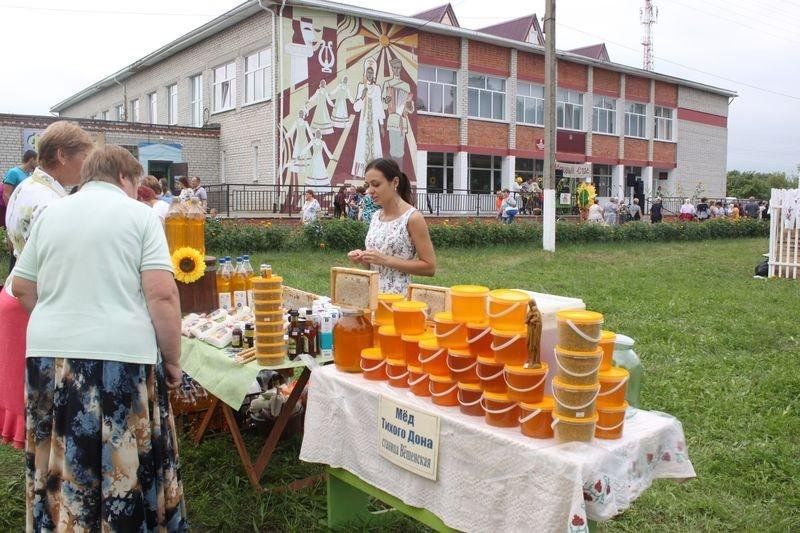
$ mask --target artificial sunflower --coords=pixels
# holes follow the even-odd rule
[[[594,185],[583,181],[578,187],[576,193],[578,206],[582,209],[588,209],[597,195]]]
[[[204,275],[206,267],[204,258],[198,250],[190,247],[183,247],[176,250],[172,255],[172,261],[175,272],[175,279],[186,284],[192,283],[198,280]]]

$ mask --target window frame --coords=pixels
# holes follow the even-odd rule
[[[125,112],[125,108],[124,104],[118,104],[115,106],[116,116],[116,120],[119,121],[125,121],[126,119]]]
[[[244,57],[244,80],[245,86],[244,105],[249,105],[272,100],[272,59],[271,48],[267,47],[256,51]],[[263,96],[259,98],[249,94],[250,87],[249,82],[252,76],[253,82],[253,90],[255,93],[255,80],[260,71],[263,76]],[[248,61],[254,56],[258,62],[258,66],[248,71]],[[266,60],[267,64],[262,64],[262,55]]]
[[[556,128],[577,131],[585,131],[583,121],[584,99],[584,93],[571,89],[561,88],[557,88],[556,93]],[[578,96],[578,102],[574,102],[570,101],[570,96]],[[568,112],[571,117],[569,126],[566,120]],[[576,119],[576,116],[579,123],[576,128],[573,123]],[[561,123],[559,123],[559,117],[561,117]]]
[[[455,177],[455,154],[452,152],[428,152],[426,165],[428,170],[428,177],[426,177],[426,191],[431,194],[446,193],[453,193]],[[431,168],[441,172],[442,180],[442,185],[441,189],[437,187],[431,189],[429,181]],[[442,164],[431,163],[431,155],[442,155]]]
[[[617,114],[617,98],[603,95],[594,95],[593,100],[592,131],[595,133],[610,135],[618,135],[616,126]],[[608,125],[606,130],[600,129],[599,125],[604,114]],[[602,106],[598,106],[598,103],[602,103]]]
[[[474,154],[470,153],[468,156],[468,194],[494,194],[495,191],[502,188],[502,157],[494,155],[482,154]],[[490,181],[488,190],[474,188],[472,175],[474,170],[490,172]],[[488,168],[475,166],[473,164],[473,157],[490,157],[490,165]]]
[[[190,77],[190,114],[191,126],[196,127],[202,127],[204,119],[203,106],[203,74],[200,73]]]
[[[518,80],[517,85],[516,108],[516,122],[520,124],[539,126],[544,126],[544,86],[534,83]],[[525,114],[527,101],[533,101],[534,117],[534,122],[527,121]],[[542,97],[531,95],[533,88],[540,88],[542,92]],[[521,89],[524,85],[528,87],[528,94],[521,94]],[[522,120],[520,117],[520,105],[522,105]],[[540,121],[535,121],[538,117]]]
[[[596,189],[598,197],[612,197],[613,179],[613,165],[599,164],[592,164],[592,182]],[[598,171],[602,168],[608,168],[608,173],[602,173]],[[605,187],[608,194],[602,194],[604,187]],[[608,183],[607,185],[599,183],[601,180]]]
[[[420,65],[418,72],[417,93],[416,104],[418,113],[427,113],[448,116],[458,116],[458,97],[459,93],[458,76],[458,70],[428,65]],[[432,100],[431,96],[432,88],[441,91],[441,110],[432,110],[430,104]],[[448,88],[454,91],[452,102],[452,112],[445,111],[445,95]],[[440,81],[440,72],[451,72],[455,79],[455,83],[451,83],[446,81]],[[422,69],[433,69],[434,80],[422,79]],[[423,101],[423,89],[428,102]]]
[[[625,102],[625,123],[624,136],[639,139],[647,139],[647,104],[645,103],[634,101]],[[644,113],[639,113],[631,110],[633,106],[642,106],[644,109]],[[636,126],[636,130],[640,130],[640,135],[634,135],[632,126],[635,122]]]
[[[178,125],[178,88],[177,83],[167,86],[167,121],[168,125]]]
[[[653,136],[654,140],[672,142],[674,141],[675,133],[674,124],[675,126],[675,112],[674,108],[663,106],[654,106],[654,117]],[[659,136],[659,123],[666,124],[669,135],[666,137]],[[659,111],[663,112],[668,110],[670,117],[659,116]]]
[[[237,104],[237,66],[235,60],[216,67],[212,69],[212,105],[213,113],[219,113],[235,109]],[[230,97],[230,105],[226,107],[220,107],[220,103],[217,98],[225,99],[222,91],[225,83],[228,83],[228,94]],[[219,69],[224,69],[226,78],[221,80],[217,79]],[[232,67],[232,75],[228,71],[228,67]],[[217,90],[219,86],[220,93],[218,97]]]
[[[141,116],[140,115],[140,99],[136,98],[131,101],[131,122],[140,123]]]
[[[148,94],[148,103],[149,123],[154,125],[158,125],[158,95],[156,90]]]
[[[500,77],[482,73],[477,73],[470,72],[468,76],[467,91],[468,95],[467,116],[470,118],[503,122],[507,122],[507,109],[507,79]],[[482,97],[484,93],[488,94],[490,104],[490,116],[483,116],[481,113],[482,109]],[[501,112],[499,118],[495,115],[495,95],[500,95],[502,99]],[[503,90],[497,90],[488,88],[489,80],[496,80],[502,82],[503,86]],[[483,79],[483,88],[473,86],[470,84],[473,77],[479,77]],[[477,102],[478,108],[476,112],[478,114],[473,113],[471,96],[473,93],[477,94]]]

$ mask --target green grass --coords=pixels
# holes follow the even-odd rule
[[[698,478],[683,484],[665,480],[655,482],[625,513],[600,527],[605,531],[696,531],[741,530],[792,531],[800,522],[800,402],[800,330],[798,326],[800,283],[783,280],[753,280],[753,268],[768,245],[764,238],[686,243],[645,243],[562,246],[554,255],[537,251],[535,242],[530,248],[490,248],[481,251],[450,249],[438,253],[438,276],[423,281],[441,285],[469,282],[495,287],[517,287],[584,299],[588,307],[605,313],[607,328],[632,336],[645,368],[642,407],[672,413],[683,422],[690,456]],[[254,495],[228,438],[210,438],[199,446],[182,441],[183,477],[192,526],[200,531],[304,531],[325,529],[325,486],[297,493]],[[328,292],[329,266],[347,264],[342,253],[315,251],[307,253],[283,252],[253,258],[256,264],[266,260],[290,285],[324,294]],[[22,454],[0,446],[0,530],[19,530],[23,523]],[[277,484],[320,471],[318,466],[297,463],[298,439],[283,443],[264,479],[267,484]],[[418,526],[395,515],[385,528],[405,532]]]

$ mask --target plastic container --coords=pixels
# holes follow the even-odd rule
[[[553,415],[554,420],[552,425],[556,442],[560,443],[573,442],[591,442],[594,435],[596,423],[598,419],[597,413],[590,417],[578,419],[560,415],[555,411]]]
[[[371,324],[366,318],[362,310],[349,308],[342,310],[342,315],[333,329],[333,356],[335,365],[340,371],[349,372],[362,372],[362,351],[373,346],[373,333]]]
[[[275,332],[263,332],[259,331],[254,334],[254,341],[256,345],[275,344],[279,344],[284,342],[284,333],[282,330]]]
[[[490,292],[488,300],[488,316],[491,327],[495,329],[508,330],[514,330],[522,328],[526,323],[528,308],[528,303],[532,297],[527,292],[519,290],[509,289],[498,289]]]
[[[602,314],[595,312],[582,310],[580,311],[564,311],[557,313],[557,344],[566,350],[584,352],[595,351],[601,338],[600,333],[604,318]]]
[[[434,314],[435,330],[435,334],[440,346],[451,348],[463,349],[468,347],[467,340],[467,328],[466,323],[455,321],[451,312],[438,312]]]
[[[486,320],[486,304],[489,293],[489,287],[474,285],[455,285],[450,288],[451,307],[454,320],[464,323],[471,322],[480,322]]]
[[[253,297],[254,301],[282,300],[282,290],[280,287],[275,289],[270,289],[266,290],[258,289],[254,289],[253,293]]]
[[[267,321],[259,320],[257,314],[255,324],[255,331],[258,333],[276,333],[280,332],[281,334],[285,334],[285,326],[281,317],[280,321]]]
[[[482,405],[485,412],[485,420],[488,425],[496,427],[515,427],[519,425],[520,409],[517,403],[510,399],[507,394],[501,393],[483,392]]]
[[[464,349],[448,349],[447,362],[451,377],[460,383],[468,383],[479,384],[479,379],[476,372],[477,362],[476,358],[472,356],[468,350]]]
[[[419,341],[425,338],[430,339],[435,337],[427,332],[419,335],[401,335],[401,341],[403,348],[404,358],[407,364],[412,365],[420,366],[419,357]]]
[[[443,376],[429,375],[429,388],[433,403],[442,406],[458,406],[458,384],[448,376]]]
[[[476,373],[480,381],[482,390],[486,392],[499,393],[507,393],[507,387],[504,375],[504,364],[497,362],[492,358],[477,357]]]
[[[421,339],[419,342],[419,361],[422,366],[424,372],[430,375],[451,377],[447,364],[447,348],[440,347],[435,339]]]
[[[380,326],[378,331],[379,346],[383,354],[386,359],[404,359],[404,351],[401,336],[396,330],[394,326],[388,325],[390,326]]]
[[[619,367],[613,367],[608,370],[599,372],[600,390],[597,403],[597,407],[618,407],[626,403],[625,401],[630,374],[626,369]]]
[[[610,369],[613,365],[613,355],[616,339],[616,334],[613,332],[605,330],[601,330],[600,337],[599,346],[603,351],[603,357],[600,368],[601,371]]]
[[[283,325],[285,322],[285,314],[283,308],[278,310],[265,312],[257,312],[254,314],[256,327],[264,323],[278,323]]]
[[[281,290],[283,281],[283,277],[274,275],[267,278],[258,275],[251,278],[254,292],[271,291]]]
[[[425,302],[412,300],[408,301],[400,301],[392,304],[393,319],[395,328],[399,334],[419,334],[424,333],[428,307]]]
[[[362,371],[365,379],[377,381],[384,381],[388,379],[386,369],[386,361],[378,348],[369,347],[362,350],[360,356],[360,371]]]
[[[627,389],[626,399],[631,406],[635,407],[639,407],[640,403],[640,396],[643,379],[643,367],[639,358],[635,351],[633,350],[634,340],[628,336],[617,333],[613,359],[615,365],[626,369],[630,372],[630,377]]]
[[[526,362],[528,357],[527,338],[527,329],[505,330],[501,330],[492,328],[492,333],[493,339],[492,348],[495,360],[500,363],[517,366],[522,365]]]
[[[598,406],[597,411],[598,418],[595,429],[595,437],[603,439],[618,439],[622,437],[626,412],[629,404],[624,401],[622,405],[616,406]]]
[[[505,366],[505,379],[508,389],[509,397],[514,401],[532,404],[541,402],[544,395],[545,383],[548,374],[549,368],[546,363],[542,363],[539,368],[526,368],[522,366]]]
[[[405,361],[401,359],[386,359],[386,374],[390,386],[398,388],[409,388],[408,379],[409,374]]]
[[[282,310],[282,302],[279,298],[278,300],[255,300],[253,307],[253,311],[256,313],[273,313]]]
[[[256,358],[259,364],[263,366],[268,366],[281,364],[285,361],[287,353],[287,346],[285,342],[278,342],[280,343],[262,344],[256,344]]]
[[[563,349],[560,345],[555,347],[555,360],[558,368],[557,375],[563,382],[578,385],[591,385],[598,383],[598,374],[603,354],[602,350],[598,348],[591,352],[580,352]]]
[[[563,382],[560,377],[553,378],[553,396],[556,402],[555,413],[561,416],[578,419],[588,418],[594,415],[600,386],[599,384],[591,385],[575,385]]]
[[[408,374],[407,381],[411,392],[417,396],[424,397],[430,397],[429,379],[428,374],[424,373],[421,366],[408,364],[407,366]]]
[[[485,414],[482,403],[482,391],[480,385],[476,383],[458,383],[458,398],[460,411],[465,414],[473,416],[484,416]]]
[[[469,349],[473,356],[478,357],[495,357],[491,348],[493,338],[488,321],[484,322],[474,323],[467,323],[467,342]]]
[[[524,435],[535,438],[546,439],[553,437],[553,431],[552,427],[553,419],[553,411],[555,407],[555,403],[552,397],[546,395],[540,402],[534,403],[520,403],[520,423],[521,431]]]
[[[378,295],[378,304],[375,313],[375,323],[381,326],[386,325],[394,325],[394,320],[393,316],[392,305],[405,299],[402,295],[391,293],[383,293]]]

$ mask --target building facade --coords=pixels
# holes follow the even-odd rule
[[[257,183],[309,186],[324,190],[346,183],[361,183],[367,161],[377,156],[395,158],[417,187],[432,192],[485,193],[512,186],[517,176],[538,178],[543,171],[544,51],[535,15],[512,21],[519,38],[505,34],[502,24],[479,32],[460,28],[450,5],[411,18],[318,0],[289,0],[284,3],[250,1],[53,107],[61,116],[159,124],[219,128],[217,168],[203,179],[211,183]],[[608,62],[605,55],[558,52],[557,159],[566,175],[594,180],[601,196],[629,196],[638,177],[645,196],[685,196],[700,191],[709,196],[724,196],[726,183],[727,120],[731,91]]]

